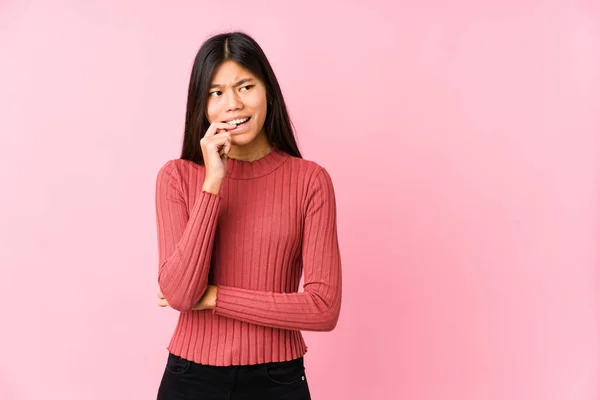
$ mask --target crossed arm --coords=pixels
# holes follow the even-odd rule
[[[214,309],[216,301],[217,286],[212,285],[208,285],[206,290],[199,302],[191,310],[210,310]],[[168,302],[164,297],[162,293],[159,288],[158,295],[158,307],[165,307],[170,306]]]
[[[302,253],[304,280],[304,292],[278,293],[245,289],[224,285],[208,285],[208,279],[217,219],[220,197],[202,192],[189,213],[182,193],[176,169],[166,166],[157,180],[157,213],[159,248],[159,306],[172,308],[182,312],[194,310],[211,310],[215,314],[253,324],[286,329],[321,331],[329,331],[335,327],[340,313],[341,297],[341,264],[337,237],[335,197],[331,179],[325,170],[321,169],[313,174],[306,196],[303,226]]]

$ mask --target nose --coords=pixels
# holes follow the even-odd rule
[[[233,91],[228,91],[225,95],[226,97],[225,102],[226,108],[227,106],[227,111],[239,110],[239,109],[243,108],[243,104],[241,100],[235,90],[231,90]]]

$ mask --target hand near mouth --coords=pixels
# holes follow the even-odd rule
[[[238,127],[234,124],[219,122],[213,122],[209,127],[204,136],[200,141],[204,161],[204,165],[206,170],[203,189],[215,194],[219,193],[223,180],[226,174],[227,162],[227,156],[231,149],[231,136],[229,131]]]

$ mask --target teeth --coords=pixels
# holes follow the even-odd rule
[[[230,124],[234,124],[238,125],[247,121],[250,118],[243,118],[241,119],[237,119],[229,121],[227,122]]]

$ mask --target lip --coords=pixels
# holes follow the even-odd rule
[[[238,126],[235,128],[231,130],[228,131],[233,134],[241,132],[247,129],[249,123],[251,119],[249,120],[240,126]]]
[[[237,119],[241,119],[250,118],[250,116],[235,116],[237,117],[233,117],[223,121],[221,122],[228,123],[228,121],[236,120]]]

